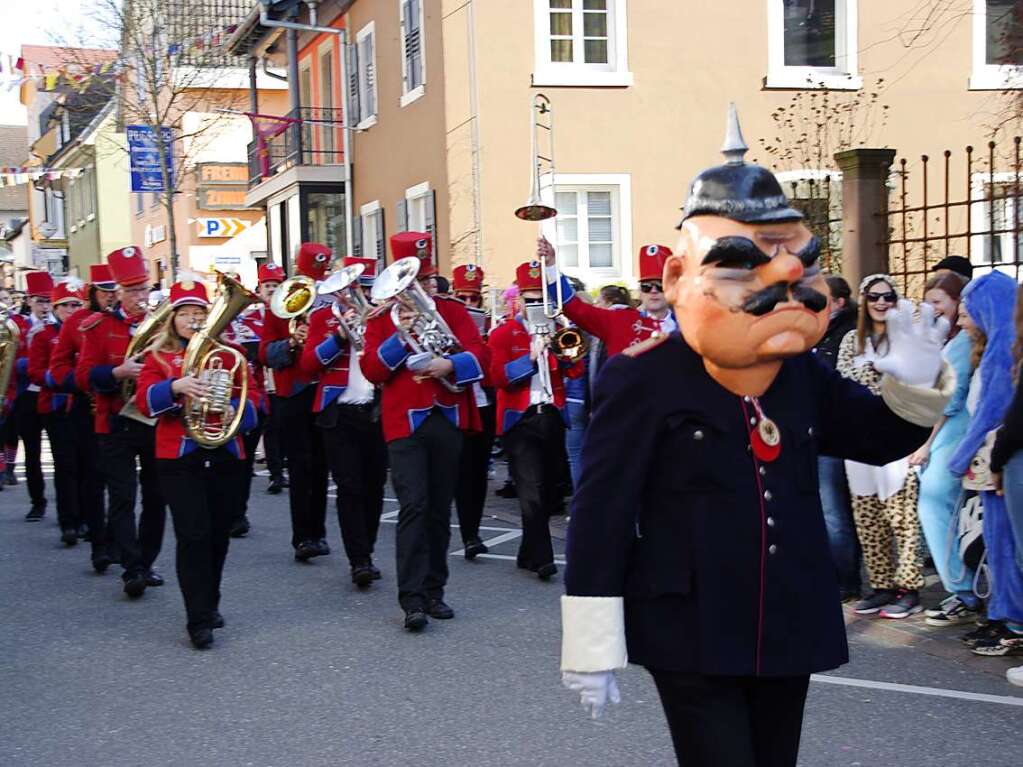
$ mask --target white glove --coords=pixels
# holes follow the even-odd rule
[[[608,701],[616,704],[620,703],[621,697],[613,671],[585,672],[562,672],[562,679],[564,686],[579,693],[582,707],[590,714],[591,718],[596,719],[602,715]]]
[[[876,359],[873,364],[877,371],[891,376],[904,384],[915,386],[934,386],[943,365],[941,350],[948,337],[949,323],[943,316],[935,320],[934,308],[925,302],[919,307],[920,321],[914,321],[914,307],[912,301],[900,299],[897,306],[886,313],[885,320],[887,324],[888,353]]]

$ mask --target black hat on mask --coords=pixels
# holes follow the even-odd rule
[[[802,213],[791,207],[789,201],[776,177],[766,168],[745,162],[743,158],[748,149],[742,137],[735,106],[731,103],[726,124],[726,136],[722,151],[726,159],[725,164],[703,170],[692,182],[679,226],[690,217],[697,215],[716,215],[744,223],[768,223],[803,220]]]

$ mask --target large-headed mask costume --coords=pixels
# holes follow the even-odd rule
[[[745,146],[734,107],[730,108],[723,151],[726,163],[702,171],[693,181],[683,210],[677,254],[666,260],[664,275],[665,294],[674,305],[686,343],[704,358],[706,369],[718,382],[739,394],[761,394],[770,384],[783,358],[809,351],[825,333],[829,319],[827,286],[818,266],[819,243],[803,222],[803,215],[791,206],[777,179],[767,169],[744,161]]]

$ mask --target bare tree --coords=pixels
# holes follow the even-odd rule
[[[158,192],[166,218],[170,251],[170,280],[174,279],[179,266],[174,196],[181,193],[197,160],[235,119],[227,114],[248,107],[243,92],[224,88],[224,76],[245,66],[245,61],[227,55],[223,48],[233,27],[252,6],[242,0],[89,0],[92,23],[87,38],[62,42],[67,72],[84,73],[94,97],[106,101],[117,99],[120,126],[141,125],[150,131],[159,160],[162,190]],[[116,77],[98,78],[91,74],[98,71],[88,47],[115,47],[116,53],[112,69]]]

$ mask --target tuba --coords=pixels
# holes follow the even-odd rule
[[[20,331],[17,325],[11,318],[11,307],[0,303],[0,412],[6,405],[7,393],[11,377],[14,371],[20,335]]]
[[[158,333],[164,326],[172,310],[170,300],[165,300],[152,310],[138,326],[130,340],[124,356],[125,360],[141,356],[150,345]],[[121,394],[124,400],[124,404],[118,415],[138,421],[152,426],[156,420],[144,416],[135,405],[134,400],[136,389],[136,381],[132,379],[125,379],[121,386]]]
[[[297,275],[288,279],[277,288],[271,298],[270,309],[278,318],[290,320],[289,327],[289,332],[293,336],[298,325],[305,321],[316,300],[315,282],[312,278],[302,275]]]
[[[183,408],[183,420],[185,431],[193,441],[205,448],[221,447],[235,437],[240,428],[248,392],[249,378],[248,362],[242,352],[217,340],[246,306],[263,301],[231,277],[215,270],[218,280],[218,295],[204,323],[189,340],[182,365],[182,376],[193,376],[206,386],[207,394],[200,398],[186,397]],[[239,406],[235,408],[230,402],[236,374],[240,374]],[[225,353],[233,359],[231,366],[226,368],[222,357]]]
[[[341,293],[347,304],[356,310],[358,317],[354,322],[347,319],[343,307],[336,301],[332,303],[331,310],[338,323],[343,337],[347,339],[359,356],[363,354],[366,321],[373,308],[366,299],[358,280],[366,268],[362,263],[346,266],[335,272],[320,284],[318,291],[319,295],[327,295]]]
[[[413,352],[406,362],[408,369],[415,371],[435,357],[448,355],[462,351],[461,345],[437,309],[433,298],[427,294],[418,282],[417,277],[421,262],[417,257],[413,256],[395,261],[376,277],[371,294],[372,300],[378,304],[393,299],[390,312],[392,321],[401,339]],[[414,315],[410,327],[406,330],[398,320],[402,307]],[[458,394],[464,389],[445,379],[436,379],[450,391]]]

